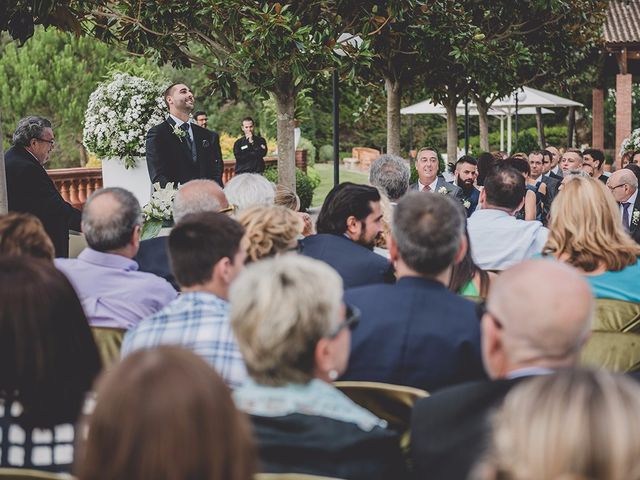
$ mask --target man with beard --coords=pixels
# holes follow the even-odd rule
[[[342,378],[346,380],[372,381],[411,386],[432,391],[444,386],[485,377],[480,354],[480,327],[473,303],[449,291],[447,287],[452,267],[463,259],[467,250],[467,243],[464,231],[466,217],[456,198],[436,193],[411,192],[400,200],[394,212],[391,235],[388,241],[391,260],[396,265],[398,279],[395,285],[370,285],[347,290],[345,294],[345,302],[361,310],[361,323],[352,333],[350,357],[347,370]]]
[[[346,182],[333,188],[326,197],[317,220],[317,234],[305,238],[302,242],[302,254],[326,262],[336,270],[342,277],[345,289],[358,286],[379,283],[394,283],[393,268],[387,259],[373,252],[375,241],[382,231],[382,216],[379,191],[374,187]]]
[[[474,185],[475,180],[477,176],[477,160],[471,156],[465,155],[458,160],[455,165],[455,184],[462,189],[463,196],[462,201],[467,213],[468,218],[475,210],[478,204],[480,192]]]
[[[194,97],[188,86],[181,83],[177,83],[169,86],[165,91],[163,97],[169,111],[169,115],[166,120],[150,129],[147,134],[146,145],[146,156],[151,184],[159,182],[162,188],[169,182],[183,184],[193,179],[202,178],[215,180],[221,186],[223,169],[222,158],[218,159],[211,132],[204,128],[189,122],[189,116],[194,107]]]

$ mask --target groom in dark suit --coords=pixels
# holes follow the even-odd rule
[[[427,478],[431,480],[466,480],[473,466],[484,451],[490,428],[490,415],[500,404],[511,388],[528,377],[552,373],[556,370],[576,366],[581,349],[589,335],[594,302],[589,285],[578,271],[562,263],[539,259],[521,263],[502,273],[492,283],[486,307],[481,309],[482,353],[485,367],[492,380],[468,383],[442,390],[427,398],[419,400],[414,407],[411,424],[411,454],[416,478]]]
[[[159,182],[163,188],[168,182],[183,184],[193,179],[199,178],[212,179],[222,186],[223,163],[216,158],[216,151],[210,131],[189,122],[189,116],[194,106],[194,98],[192,93],[186,85],[179,83],[169,86],[164,93],[164,99],[170,114],[165,121],[151,128],[147,133],[146,146],[146,157],[151,183]]]

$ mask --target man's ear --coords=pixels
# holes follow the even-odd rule
[[[485,208],[486,200],[486,193],[484,188],[482,188],[481,192],[480,190],[479,202],[482,207]]]
[[[505,374],[506,368],[504,364],[504,348],[502,344],[502,338],[500,329],[498,329],[494,321],[487,312],[481,318],[481,347],[484,366],[486,371],[492,379],[500,378]]]
[[[393,238],[393,234],[387,236],[387,245],[391,262],[394,263],[399,259],[399,253],[397,244],[394,237]]]
[[[223,257],[215,264],[212,270],[212,280],[220,279],[226,284],[230,284],[232,280],[232,268],[233,266],[230,259],[227,257]]]
[[[141,225],[135,225],[133,230],[132,233],[131,242],[133,246],[137,249],[139,247],[141,234]]]
[[[346,229],[347,233],[357,235],[358,233],[358,229],[360,225],[360,223],[355,216],[352,215],[347,218],[346,223]]]

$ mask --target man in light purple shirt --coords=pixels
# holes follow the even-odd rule
[[[55,264],[70,280],[82,302],[86,314],[92,326],[129,329],[144,318],[156,312],[177,297],[177,293],[167,281],[153,274],[138,271],[138,264],[132,259],[139,249],[141,226],[141,211],[140,206],[134,195],[128,191],[120,188],[106,188],[97,191],[86,201],[82,217],[82,229],[89,246],[75,259],[56,259]]]

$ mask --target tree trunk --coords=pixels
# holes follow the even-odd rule
[[[401,93],[402,89],[400,83],[389,78],[385,78],[385,82],[387,101],[387,153],[400,156],[400,115]]]
[[[488,111],[489,107],[484,99],[480,99],[476,98],[475,101],[478,112],[479,122],[479,127],[480,149],[483,152],[490,152],[489,137],[489,131],[488,122],[489,124]]]
[[[4,158],[3,141],[2,120],[0,115],[0,214],[6,214],[8,211],[8,204],[7,191],[6,176]]]
[[[447,101],[445,105],[447,112],[447,163],[451,163],[455,164],[457,160],[458,139],[457,116],[456,107],[458,102],[454,100],[452,101]]]
[[[544,149],[546,145],[544,130],[544,125],[541,107],[536,107],[535,112],[536,110],[536,119],[538,138],[538,142],[540,149]]]
[[[575,107],[569,107],[568,112],[568,116],[567,139],[567,146],[570,148],[574,147],[574,141],[575,137],[574,133],[575,129]]]
[[[277,121],[278,170],[278,183],[293,189],[295,192],[295,155],[294,132],[295,91],[291,88],[284,92],[280,91],[274,93],[276,105]]]

